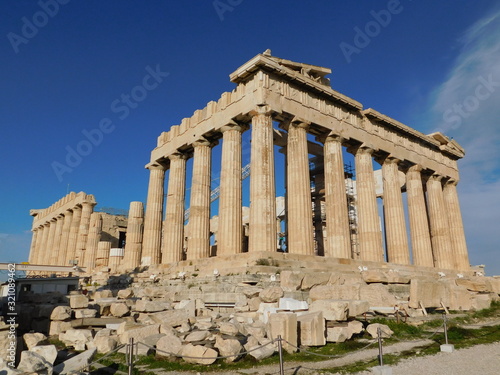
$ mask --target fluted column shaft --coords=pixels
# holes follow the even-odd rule
[[[150,175],[148,192],[145,216],[142,255],[141,264],[146,265],[159,264],[161,259],[161,241],[162,231],[163,209],[164,189],[165,167],[161,165],[154,165],[147,167],[150,171]]]
[[[360,257],[362,260],[382,262],[384,261],[380,223],[376,198],[375,184],[372,157],[373,150],[369,148],[359,147],[355,153],[356,181],[358,217],[358,234],[360,250]]]
[[[414,165],[407,170],[406,177],[406,189],[411,238],[413,261],[414,265],[420,266],[433,267],[434,263],[432,251],[431,239],[424,192],[421,172],[422,168],[420,165]]]
[[[242,252],[242,183],[241,179],[242,157],[241,141],[242,137],[242,127],[233,125],[231,126],[226,126],[221,129],[223,133],[223,138],[221,164],[219,211],[219,223],[217,235],[217,255],[237,254]]]
[[[30,259],[30,263],[37,264],[39,256],[41,249],[43,238],[44,226],[40,226],[37,228],[37,237],[36,239],[34,252],[31,258]]]
[[[87,273],[90,273],[95,267],[96,263],[98,246],[100,239],[102,231],[102,223],[103,225],[102,216],[100,213],[95,212],[91,214],[89,230],[85,253],[84,261],[83,263]]]
[[[309,161],[307,145],[307,132],[308,124],[302,122],[292,123],[288,126],[287,159],[287,193],[288,197],[287,201],[288,221],[288,252],[292,254],[297,254],[314,255],[313,228],[312,211],[311,188],[309,169]]]
[[[441,180],[442,176],[435,174],[428,178],[426,185],[427,189],[427,198],[431,237],[435,266],[441,268],[454,269],[455,267],[451,243],[448,217],[445,206]]]
[[[55,234],[57,225],[57,221],[54,217],[51,221],[50,219],[49,235],[47,240],[46,251],[46,256],[41,260],[45,263],[43,264],[53,265],[54,253],[54,244]]]
[[[131,202],[130,205],[127,225],[126,240],[123,262],[123,267],[126,269],[133,269],[140,266],[143,236],[144,214],[143,206],[142,202]]]
[[[186,185],[186,156],[180,153],[169,155],[170,163],[167,196],[165,219],[163,229],[164,236],[162,246],[162,263],[171,263],[183,260],[184,234],[185,191]]]
[[[56,228],[54,236],[53,250],[51,254],[51,258],[50,263],[52,265],[58,265],[60,261],[60,245],[63,225],[64,223],[64,216],[62,215],[58,215],[56,219]]]
[[[190,203],[190,211],[187,248],[187,260],[205,258],[210,257],[210,198],[211,176],[211,146],[209,142],[204,140],[194,142],[194,151]]]
[[[388,261],[392,263],[401,264],[410,264],[409,249],[404,210],[401,190],[399,178],[399,171],[398,164],[400,160],[388,156],[382,163],[384,216],[385,224],[386,242]]]
[[[38,228],[34,228],[32,231],[32,240],[30,248],[29,259],[29,263],[33,263],[33,260],[36,256],[36,245],[39,231]]]
[[[50,223],[48,222],[43,225],[42,240],[39,251],[37,253],[37,257],[35,263],[38,264],[42,265],[46,265],[48,260],[47,257],[50,257],[50,254],[47,249],[47,245],[50,229]]]
[[[64,214],[64,219],[62,229],[60,242],[59,247],[58,264],[65,266],[69,264],[65,263],[68,251],[68,243],[71,225],[73,215],[73,211],[67,210]]]
[[[99,241],[97,251],[96,262],[95,266],[97,267],[108,266],[111,246],[111,242],[105,241]],[[130,220],[130,215],[129,218]]]
[[[274,150],[272,116],[263,109],[253,113],[252,122],[251,163],[250,194],[249,242],[249,252],[257,252],[262,251],[275,252],[277,248],[276,198],[275,185]]]
[[[325,188],[326,242],[325,255],[330,257],[341,258],[350,258],[351,252],[350,233],[348,217],[347,200],[343,158],[342,153],[342,138],[337,136],[328,136],[324,142],[324,164]]]
[[[70,265],[70,261],[76,261],[76,248],[78,240],[78,234],[81,221],[82,209],[80,206],[76,206],[72,209],[73,213],[73,216],[71,221],[70,230],[68,238],[67,251],[66,253],[64,265]]]
[[[469,270],[470,266],[466,241],[461,212],[456,185],[457,185],[457,181],[452,179],[446,182],[443,189],[445,207],[448,214],[448,218],[450,230],[450,236],[453,254],[456,268],[460,270]]]
[[[81,267],[84,263],[85,253],[88,236],[90,223],[91,213],[92,215],[94,205],[93,203],[83,202],[82,205],[82,212],[81,216],[79,229],[78,233],[78,237],[75,254],[75,258]]]

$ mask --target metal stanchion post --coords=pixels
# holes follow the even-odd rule
[[[448,341],[447,326],[447,319],[446,314],[443,314],[444,324],[445,343],[447,345],[448,345]]]
[[[382,344],[381,329],[379,326],[377,329],[378,340],[379,352],[379,365],[382,366],[383,366],[383,357]]]
[[[447,318],[446,314],[443,314],[443,318],[444,322],[443,324],[444,330],[445,340],[445,344],[441,345],[440,344],[440,348],[441,352],[453,352],[454,350],[454,345],[448,343],[447,323]]]
[[[128,366],[128,375],[132,375],[133,373],[134,355],[134,340],[135,339],[131,338],[129,340],[129,347]]]
[[[280,375],[284,375],[284,367],[283,360],[282,343],[282,339],[281,335],[279,335],[277,336],[278,342],[279,359],[280,365]]]

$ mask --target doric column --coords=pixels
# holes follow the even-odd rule
[[[400,183],[399,178],[399,170],[398,165],[400,160],[389,156],[382,162],[383,188],[383,200],[386,242],[388,261],[392,263],[401,264],[410,264],[408,241],[403,203]]]
[[[460,206],[456,186],[458,181],[451,179],[445,183],[443,190],[445,207],[447,211],[450,230],[450,236],[453,254],[455,261],[456,268],[460,270],[469,270],[470,266],[466,241],[462,218]]]
[[[351,258],[351,253],[350,234],[348,216],[346,188],[342,150],[342,146],[343,138],[335,135],[329,135],[324,141],[324,164],[325,186],[325,204],[326,226],[325,256],[340,258]]]
[[[211,143],[203,139],[193,143],[194,151],[191,189],[190,204],[190,215],[188,225],[187,260],[205,258],[210,257],[210,198],[211,176]]]
[[[384,262],[384,257],[382,243],[382,237],[378,212],[378,208],[376,199],[375,182],[373,170],[372,154],[374,150],[367,147],[360,146],[355,151],[356,184],[357,196],[358,222],[358,232],[360,255],[361,260]]]
[[[111,242],[105,241],[99,241],[97,251],[96,262],[95,266],[98,267],[108,266],[111,246]],[[130,222],[130,215],[129,218],[128,225]],[[138,264],[140,260],[141,259],[138,259]]]
[[[429,177],[426,184],[427,190],[427,197],[429,221],[430,225],[431,239],[435,264],[436,267],[441,268],[454,269],[455,267],[451,245],[449,225],[444,200],[441,180],[442,176],[434,174]]]
[[[222,127],[223,137],[221,164],[219,212],[217,239],[217,255],[224,255],[242,253],[242,184],[241,180],[242,156],[241,142],[242,136],[242,127],[235,124]]]
[[[123,261],[123,268],[129,270],[140,266],[143,236],[144,214],[143,206],[142,202],[131,202],[130,205],[127,225],[125,249]],[[163,242],[168,242],[168,239]]]
[[[33,239],[34,243],[34,248],[32,252],[30,250],[30,255],[29,262],[32,264],[36,264],[41,247],[41,245],[43,237],[43,232],[44,226],[38,226],[40,227],[34,229],[33,231],[36,231],[36,237],[37,238]],[[33,242],[32,245],[33,247]]]
[[[32,228],[32,239],[30,248],[29,259],[29,263],[33,263],[33,260],[36,255],[36,244],[38,236],[38,228],[34,228],[33,230]]]
[[[186,155],[180,153],[176,153],[168,156],[170,163],[168,185],[166,208],[165,218],[163,228],[162,258],[161,262],[166,264],[181,261],[183,258],[184,236],[185,189],[186,187]]]
[[[95,212],[91,214],[90,223],[84,259],[83,264],[86,269],[86,272],[89,273],[95,268],[98,246],[100,239],[102,231],[102,223],[103,225],[102,216],[100,213]]]
[[[53,261],[54,247],[54,243],[55,235],[57,224],[57,220],[54,218],[50,220],[50,222],[49,233],[47,241],[46,250],[46,254],[41,261],[45,262],[42,264],[51,265],[55,265],[51,262]]]
[[[42,241],[41,241],[39,250],[37,252],[37,256],[35,262],[35,264],[44,265],[46,265],[48,260],[47,257],[50,257],[50,254],[47,249],[47,245],[50,229],[50,222],[46,222],[43,226],[42,237]]]
[[[411,239],[413,259],[413,263],[418,266],[433,267],[434,264],[428,218],[421,172],[423,168],[419,165],[414,165],[407,170],[406,177],[406,189]]]
[[[75,259],[77,260],[81,268],[84,264],[85,252],[89,230],[90,221],[91,215],[93,211],[94,203],[84,202],[82,204],[82,212],[81,216],[75,255]]]
[[[288,124],[287,161],[287,191],[288,247],[288,252],[292,254],[297,254],[314,255],[312,212],[311,188],[309,168],[309,158],[307,146],[307,128],[310,125],[302,121],[295,121]]]
[[[73,211],[67,209],[64,214],[64,219],[62,229],[61,237],[59,247],[58,264],[61,265],[66,266],[69,264],[65,263],[68,251],[68,243],[72,219],[73,215]]]
[[[144,226],[143,244],[141,264],[146,265],[159,264],[161,255],[161,240],[162,230],[163,208],[164,189],[165,167],[159,164],[149,165],[150,175],[148,193],[146,207]]]
[[[76,206],[72,209],[73,213],[73,216],[71,221],[70,230],[68,238],[67,250],[65,258],[64,265],[70,265],[70,262],[74,262],[76,259],[76,248],[78,240],[78,234],[81,220],[82,210],[81,206]]]
[[[51,253],[51,257],[50,264],[53,265],[59,265],[60,263],[60,245],[62,232],[62,228],[64,223],[64,216],[61,214],[56,217],[56,228],[54,236],[53,249]]]
[[[260,107],[252,115],[251,169],[250,188],[250,207],[249,230],[249,252],[260,252],[264,251],[275,252],[277,248],[276,201],[275,184],[274,153],[272,116],[265,107]]]

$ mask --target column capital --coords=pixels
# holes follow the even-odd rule
[[[382,162],[388,164],[395,164],[397,165],[402,162],[402,159],[400,159],[396,157],[391,154],[388,155],[382,158],[381,159]]]
[[[172,154],[168,155],[167,157],[170,161],[175,160],[183,159],[187,159],[187,155],[181,152],[177,151]]]
[[[270,107],[267,105],[261,105],[263,106],[258,106],[254,109],[249,112],[249,114],[253,117],[257,115],[266,115],[270,116],[272,115],[272,111]]]
[[[218,144],[218,141],[211,141],[207,139],[204,137],[200,137],[199,139],[195,140],[192,144],[192,145],[194,148],[202,146],[205,146],[212,147]]]
[[[437,173],[433,173],[428,176],[428,180],[432,180],[436,181],[441,182],[441,179],[442,180],[444,176],[441,175]]]
[[[423,169],[422,165],[418,164],[413,164],[415,165],[410,166],[407,168],[407,172],[422,172],[423,170]]]
[[[161,170],[165,171],[166,170],[165,166],[157,162],[153,162],[155,163],[150,163],[145,167],[150,170]]]
[[[368,154],[372,155],[376,150],[372,145],[365,143],[363,143],[363,144],[355,146],[351,146],[347,148],[347,152],[348,152],[355,155],[358,154]]]
[[[296,116],[294,116],[290,121],[290,125],[292,125],[301,128],[308,129],[311,124],[311,122]]]
[[[316,140],[323,143],[332,142],[337,142],[342,144],[345,142],[347,138],[346,138],[341,135],[334,133],[329,133],[329,134],[322,136],[320,136],[316,137]]]
[[[245,129],[244,128],[241,124],[236,123],[235,121],[232,121],[227,124],[221,127],[220,130],[221,133],[225,133],[226,131],[235,130],[241,132]]]
[[[449,179],[445,181],[445,185],[450,185],[457,186],[458,182],[458,180],[457,179],[449,178]]]
[[[56,216],[56,220],[59,219],[63,219],[65,215],[63,214],[59,214]]]

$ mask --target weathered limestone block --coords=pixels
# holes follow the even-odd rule
[[[20,371],[9,366],[8,367],[8,363],[1,357],[0,358],[0,374],[5,375],[21,375],[25,374],[24,372]]]
[[[388,283],[388,279],[386,274],[383,272],[379,270],[369,270],[361,273],[361,275],[363,279],[366,283]]]
[[[280,334],[281,338],[287,341],[283,341],[283,349],[290,353],[296,352],[297,340],[298,327],[297,322],[297,315],[293,313],[276,313],[270,315],[269,320],[269,331],[268,338],[273,339],[277,339]]]
[[[188,314],[183,310],[169,310],[167,311],[151,314],[149,316],[154,322],[173,327],[177,327],[183,324],[188,322],[189,318]]]
[[[262,290],[259,295],[260,299],[264,302],[268,303],[272,303],[276,302],[284,295],[282,287],[274,286]]]
[[[133,297],[134,295],[134,293],[132,289],[128,288],[127,289],[123,289],[118,291],[117,296],[117,298],[122,299],[129,299]]]
[[[192,332],[184,338],[184,341],[189,342],[197,342],[202,341],[206,339],[210,336],[210,332],[205,330],[201,331],[194,331]]]
[[[109,336],[103,336],[105,335],[97,336],[94,339],[94,344],[96,348],[98,353],[107,353],[113,350],[117,347],[118,342],[118,338],[117,337]]]
[[[72,326],[70,321],[52,321],[50,324],[49,332],[49,336],[58,335],[70,329],[72,329]]]
[[[266,325],[263,323],[259,321],[252,323],[249,325],[243,325],[244,329],[248,335],[250,335],[258,339],[261,339],[265,337],[266,333]]]
[[[169,354],[174,355],[180,355],[182,348],[182,343],[181,339],[172,333],[165,333],[165,335],[157,341],[156,346],[159,355],[164,356],[168,356]]]
[[[278,308],[281,310],[295,311],[298,310],[306,310],[308,309],[308,305],[306,301],[301,301],[291,298],[280,298],[279,300],[279,304]]]
[[[445,283],[437,280],[432,280],[412,279],[410,285],[410,291],[409,308],[419,308],[419,301],[426,307],[441,307],[441,303],[445,298],[448,292],[447,288]]]
[[[267,340],[265,339],[259,340],[255,337],[249,336],[245,345],[244,344],[245,351],[248,351],[250,356],[254,357],[257,360],[261,360],[269,357],[273,355],[276,350],[274,345],[271,342],[271,340]]]
[[[366,331],[373,337],[371,338],[375,338],[379,337],[377,332],[379,327],[381,330],[381,337],[384,338],[390,338],[394,332],[386,325],[377,323],[372,323],[374,324],[369,324],[366,329]]]
[[[57,350],[55,346],[56,345],[44,345],[42,346],[36,346],[31,348],[30,351],[34,352],[41,356],[42,357],[51,364],[53,365],[57,357]]]
[[[96,352],[96,348],[91,348],[84,352],[71,358],[60,364],[54,367],[54,373],[61,375],[69,375],[81,370],[81,369],[86,367],[92,360]]]
[[[491,282],[485,277],[472,277],[470,278],[460,278],[456,279],[456,285],[465,287],[467,289],[474,292],[488,292],[492,290]]]
[[[311,289],[309,293],[309,297],[312,301],[321,300],[339,300],[360,299],[360,284],[345,284],[343,285],[323,285],[315,286]]]
[[[97,310],[93,309],[76,309],[75,311],[74,309],[75,317],[76,319],[87,318],[93,318],[97,316]]]
[[[259,309],[260,305],[262,302],[262,301],[259,296],[248,299],[248,303],[249,311],[256,311]]]
[[[328,327],[327,330],[327,336],[326,341],[329,342],[344,342],[350,339],[351,338],[353,333],[350,328],[349,328],[347,323],[342,323],[344,324],[340,324],[333,327]]]
[[[447,294],[443,298],[445,304],[449,309],[454,310],[459,310],[466,311],[472,309],[473,297],[472,293],[468,291],[465,287],[461,286],[450,285]]]
[[[351,320],[353,321],[348,321],[348,326],[351,331],[353,335],[361,333],[364,330],[362,322],[355,320]]]
[[[110,312],[112,316],[118,317],[122,317],[128,314],[129,312],[129,307],[124,303],[112,303],[110,307]]]
[[[72,311],[70,307],[68,306],[59,306],[55,307],[50,316],[51,321],[62,321],[70,319]]]
[[[136,303],[134,310],[137,311],[150,313],[163,311],[167,310],[171,308],[170,302],[155,301],[141,300],[137,300]]]
[[[243,347],[238,340],[234,339],[224,339],[218,335],[214,346],[219,352],[220,356],[230,356],[224,360],[228,363],[233,362],[238,359],[240,353],[243,349]]]
[[[239,331],[238,327],[235,324],[227,322],[223,322],[219,324],[219,330],[221,334],[223,334],[233,336],[237,335]]]
[[[51,363],[45,359],[40,355],[34,352],[30,351],[22,351],[20,362],[17,369],[26,373],[46,374],[51,375],[53,371],[53,368]]]
[[[480,310],[488,308],[491,306],[492,298],[493,297],[489,294],[477,294],[472,296],[472,309],[476,310]]]
[[[242,293],[248,298],[250,298],[257,297],[262,290],[263,289],[258,287],[252,286],[246,286],[241,289],[241,293]]]
[[[310,306],[309,310],[312,312],[318,311],[322,311],[324,319],[331,321],[343,321],[347,320],[348,314],[349,303],[347,301],[337,300],[315,300]]]
[[[298,290],[301,288],[302,282],[305,276],[305,273],[294,271],[286,270],[281,272],[280,277],[280,284],[282,289],[287,292],[292,291]]]
[[[492,292],[493,292],[500,295],[500,277],[492,277],[490,278],[489,279],[490,283]]]
[[[73,309],[83,309],[88,307],[89,302],[88,298],[84,295],[71,295],[70,298],[70,307]]]
[[[121,344],[127,344],[130,338],[134,338],[135,342],[143,341],[146,337],[160,333],[160,324],[156,324],[147,326],[131,327],[128,329],[126,328],[128,322],[125,322],[120,325],[119,331],[118,329],[119,340]],[[124,326],[124,332],[120,334],[121,330],[123,324]]]
[[[391,270],[388,272],[386,272],[387,279],[389,284],[409,284],[412,278],[408,275],[402,275],[398,272],[395,271],[391,272]]]
[[[368,301],[362,300],[348,300],[348,311],[348,317],[353,318],[362,315],[370,309],[370,304]]]
[[[184,360],[189,363],[194,363],[208,365],[214,363],[218,354],[215,350],[202,346],[198,345],[186,344],[182,349],[181,355],[182,355]],[[199,357],[197,358],[189,358],[191,357]],[[204,359],[197,359],[202,358]]]
[[[302,315],[298,315],[297,317],[299,333],[300,333],[300,345],[309,346],[321,346],[326,344],[325,335],[325,320],[321,311],[309,313]]]
[[[179,310],[184,310],[190,316],[196,316],[196,301],[192,300],[181,300],[179,303],[174,306],[174,309]]]
[[[93,337],[92,336],[92,331],[87,329],[70,329],[65,332],[59,335],[59,340],[63,342],[67,346],[72,346],[75,350],[80,351],[85,350],[87,344],[92,341]]]
[[[368,285],[362,285],[360,289],[360,299],[363,300],[368,301],[371,307],[376,306],[376,307],[387,306],[395,306],[398,302],[394,296],[388,291],[388,286],[381,284],[370,284]]]
[[[24,341],[28,350],[35,346],[42,345],[46,343],[48,343],[47,338],[44,334],[40,333],[27,333],[23,335],[23,337]]]
[[[315,286],[320,285],[325,285],[329,282],[331,275],[331,273],[327,272],[318,272],[314,273],[307,273],[305,274],[301,284],[300,287],[301,290],[308,290]]]
[[[111,290],[100,290],[102,291],[97,291],[93,293],[93,299],[95,300],[107,298],[113,298],[113,294]]]

